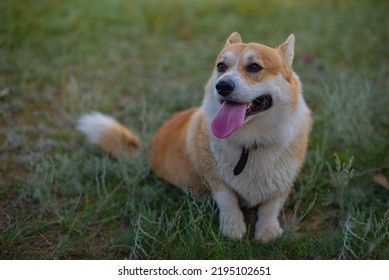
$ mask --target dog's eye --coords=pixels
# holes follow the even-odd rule
[[[226,64],[223,62],[221,62],[217,64],[217,68],[218,72],[222,73],[226,72],[227,68],[228,68]]]
[[[263,69],[259,64],[255,63],[253,63],[249,64],[246,68],[246,70],[249,72],[255,73],[261,71]]]

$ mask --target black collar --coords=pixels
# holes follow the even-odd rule
[[[240,174],[244,169],[246,165],[248,159],[249,153],[249,149],[248,149],[244,147],[242,148],[242,152],[237,164],[236,165],[233,170],[233,174],[236,176]]]
[[[242,152],[237,164],[236,165],[233,170],[233,174],[236,176],[240,174],[244,169],[247,163],[249,154],[249,151],[253,149],[253,150],[257,149],[258,145],[259,144],[255,143],[250,148],[246,148],[244,145],[242,148]]]

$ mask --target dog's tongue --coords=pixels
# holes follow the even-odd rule
[[[217,114],[213,120],[211,124],[211,130],[214,135],[219,138],[222,139],[227,137],[236,131],[243,123],[245,118],[246,110],[246,104],[239,104],[226,101],[222,105]]]

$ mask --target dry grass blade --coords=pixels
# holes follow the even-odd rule
[[[372,177],[372,181],[378,185],[384,188],[389,190],[389,182],[386,176],[380,173],[377,174],[376,174]]]

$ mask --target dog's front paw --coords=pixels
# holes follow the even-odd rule
[[[234,215],[230,213],[221,213],[220,216],[220,227],[225,237],[235,240],[242,240],[246,233],[246,224],[245,224],[243,215],[241,213]]]
[[[256,226],[255,235],[255,239],[263,243],[266,243],[272,240],[281,236],[283,232],[283,231],[278,222],[278,221],[273,223],[262,225],[258,225]]]

